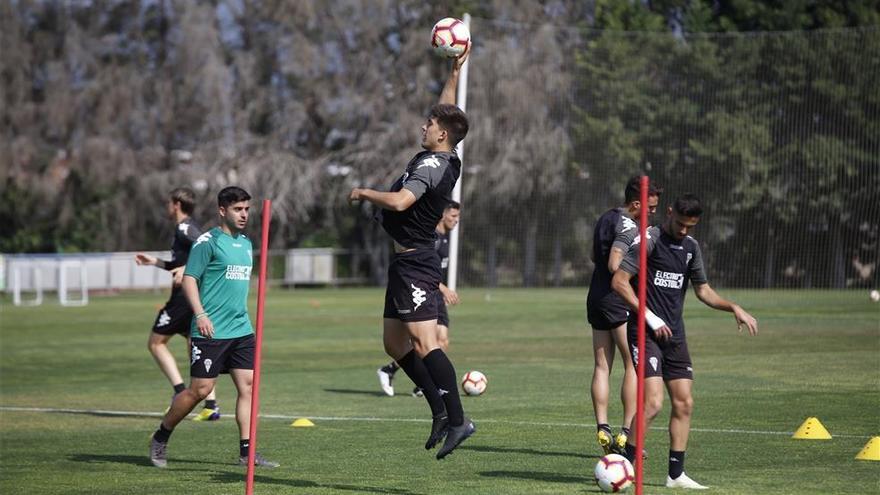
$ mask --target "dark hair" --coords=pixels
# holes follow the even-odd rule
[[[448,133],[451,145],[454,148],[467,135],[469,128],[468,120],[465,114],[461,109],[454,105],[448,104],[437,104],[430,108],[428,118],[436,118],[438,125]]]
[[[191,189],[184,187],[176,188],[170,192],[169,197],[171,201],[180,203],[181,210],[184,214],[189,215],[193,214],[195,203],[195,194]]]
[[[444,209],[444,211],[447,210],[451,209],[460,210],[461,206],[459,202],[455,201],[450,201]]]
[[[637,175],[630,178],[627,183],[625,189],[625,205],[640,199],[641,181],[641,176]],[[653,181],[649,181],[648,196],[660,196],[664,190],[656,186]]]
[[[676,199],[673,205],[673,210],[680,215],[687,217],[700,217],[703,211],[700,201],[697,196],[691,193],[685,193]]]
[[[230,186],[221,190],[218,194],[218,205],[221,207],[227,207],[235,203],[250,200],[251,196],[243,189],[236,186]]]

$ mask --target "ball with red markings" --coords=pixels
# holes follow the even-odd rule
[[[487,379],[485,375],[479,371],[470,371],[463,376],[461,384],[462,389],[467,395],[474,396],[478,396],[485,392],[487,385]]]
[[[625,492],[634,481],[635,477],[633,466],[625,457],[617,454],[608,454],[600,459],[596,465],[594,472],[596,482],[602,491],[612,493]]]
[[[468,26],[458,19],[449,17],[439,20],[433,27],[431,34],[431,44],[435,53],[444,57],[453,58],[457,57],[463,54],[467,47],[470,41],[470,34]]]

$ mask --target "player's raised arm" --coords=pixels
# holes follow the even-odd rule
[[[468,46],[463,53],[452,61],[452,68],[440,96],[438,103],[456,105],[457,86],[461,68],[467,59],[472,45],[469,42]]]
[[[714,309],[731,312],[735,315],[740,333],[744,324],[747,328],[750,335],[757,335],[758,331],[757,320],[751,315],[738,305],[731,301],[725,299],[719,295],[707,284],[694,284],[694,291],[697,297],[706,305]]]

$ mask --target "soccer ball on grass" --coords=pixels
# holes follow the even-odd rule
[[[470,35],[468,26],[458,19],[449,17],[439,20],[433,27],[431,34],[431,44],[435,53],[443,57],[454,58],[463,54],[467,47],[470,41]]]
[[[485,375],[478,371],[470,371],[463,376],[461,384],[462,389],[467,395],[474,396],[481,395],[486,390],[487,384],[487,379]]]
[[[596,465],[594,472],[596,482],[602,491],[614,493],[626,491],[635,479],[634,469],[631,463],[623,456],[616,454],[608,454],[600,459]]]

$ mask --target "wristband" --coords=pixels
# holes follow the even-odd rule
[[[666,323],[652,312],[646,308],[646,323],[650,326],[652,330],[657,330],[667,325]]]
[[[195,314],[195,319],[199,319],[208,317],[208,315],[206,312],[202,312],[196,315]]]

